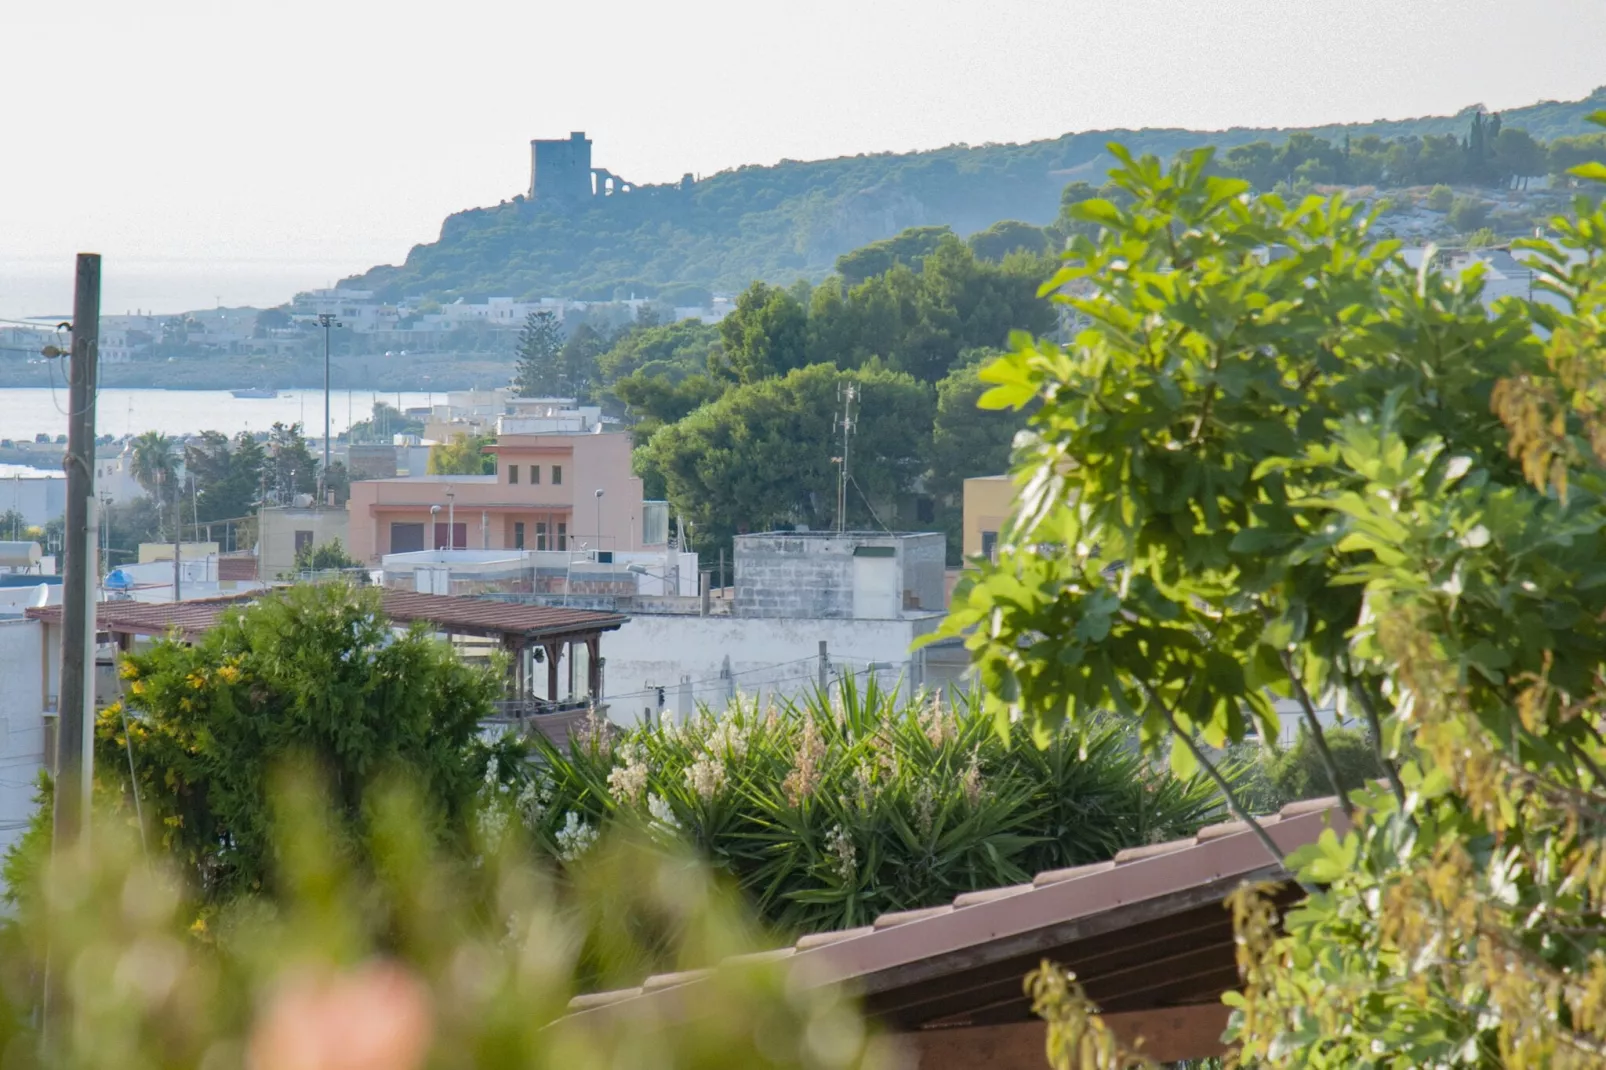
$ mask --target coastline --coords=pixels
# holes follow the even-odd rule
[[[229,356],[212,358],[102,365],[99,369],[99,385],[104,388],[192,390],[229,390],[253,387],[269,387],[281,390],[323,390],[323,360]],[[400,357],[362,356],[334,356],[330,364],[330,387],[339,390],[419,391],[481,388],[505,385],[513,374],[513,358],[489,358],[482,354],[464,355],[444,354]],[[30,364],[21,359],[0,361],[0,388],[66,388],[64,365]]]

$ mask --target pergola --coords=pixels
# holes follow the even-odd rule
[[[1046,1026],[1032,1014],[1022,979],[1045,959],[1071,968],[1116,1035],[1162,1063],[1222,1055],[1228,1012],[1220,997],[1238,984],[1233,921],[1222,900],[1241,883],[1267,881],[1280,885],[1284,904],[1301,896],[1288,874],[1241,821],[1204,828],[1195,837],[1123,851],[1112,861],[1041,873],[1025,884],[968,893],[940,906],[883,915],[863,928],[804,936],[792,946],[744,958],[781,963],[794,985],[844,984],[861,995],[865,1011],[886,1030],[900,1036],[918,1070],[1036,1070],[1045,1064]],[[578,996],[563,1023],[606,1028],[608,1016],[641,1013],[681,1016],[720,1013],[703,995],[711,969],[650,977],[638,988]],[[1259,821],[1284,853],[1313,842],[1325,828],[1346,828],[1334,798],[1291,804]],[[741,959],[715,968],[741,968]]]
[[[615,630],[629,620],[624,614],[391,590],[383,591],[383,612],[395,624],[422,622],[445,636],[470,636],[494,640],[511,656],[509,691],[511,702],[522,712],[538,712],[563,706],[559,668],[565,651],[582,645],[587,653],[586,693],[599,701],[603,691],[603,664],[599,642],[603,632]],[[175,636],[191,641],[217,625],[225,613],[261,596],[259,591],[247,594],[177,602],[158,603],[111,601],[97,603],[97,629],[122,649],[127,649],[136,636]],[[538,650],[547,668],[545,697],[534,694],[529,653]],[[59,630],[63,616],[61,605],[27,609],[27,616]]]

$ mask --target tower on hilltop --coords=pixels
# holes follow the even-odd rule
[[[531,140],[532,160],[529,199],[539,202],[581,203],[593,197],[591,154],[592,143],[582,131],[575,131],[567,139]]]

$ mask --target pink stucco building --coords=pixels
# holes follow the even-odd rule
[[[377,565],[384,554],[447,548],[551,550],[591,549],[614,551],[663,549],[667,538],[667,511],[663,503],[644,503],[642,481],[631,474],[631,436],[623,433],[504,434],[487,450],[496,456],[497,474],[478,476],[420,476],[354,482],[350,489],[349,549],[358,560]]]

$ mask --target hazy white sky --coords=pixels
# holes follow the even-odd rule
[[[1451,112],[1476,101],[1494,108],[1579,96],[1606,82],[1606,0],[722,0],[557,2],[371,0],[0,0],[0,315],[46,310],[78,249],[105,253],[108,311],[138,304],[164,311],[213,303],[278,303],[293,291],[405,256],[412,243],[433,240],[447,213],[513,196],[528,184],[528,140],[583,129],[595,140],[594,163],[642,183],[752,163],[1044,137],[1104,127],[1284,125]]]

